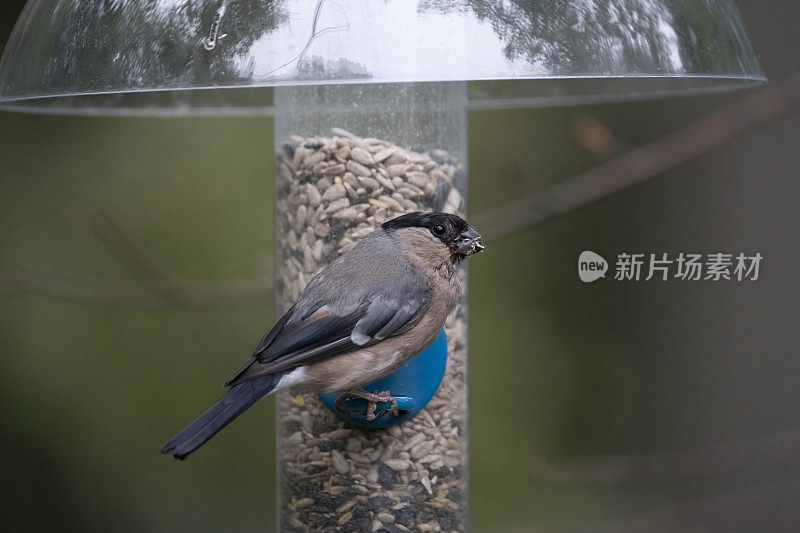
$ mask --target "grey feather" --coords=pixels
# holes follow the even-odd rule
[[[430,287],[424,273],[408,261],[394,240],[383,229],[377,229],[351,250],[333,262],[309,282],[296,303],[279,322],[280,328],[274,335],[271,330],[254,354],[255,359],[229,383],[236,384],[268,373],[287,370],[365,347],[408,330],[423,316],[429,302]]]
[[[161,452],[170,454],[179,459],[184,459],[200,447],[261,398],[273,390],[279,381],[283,374],[263,375],[256,379],[232,387],[221,399],[182,430],[163,446]]]

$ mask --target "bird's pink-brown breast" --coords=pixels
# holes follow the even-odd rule
[[[427,348],[441,331],[448,316],[455,308],[462,293],[462,286],[446,246],[432,242],[424,228],[403,228],[403,238],[398,239],[404,258],[424,273],[429,285],[428,303],[419,321],[407,331],[397,336],[388,338],[377,344],[332,358],[308,365],[304,369],[303,384],[305,389],[318,392],[333,392],[362,387],[389,374],[410,358]]]

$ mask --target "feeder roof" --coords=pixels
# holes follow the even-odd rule
[[[383,0],[147,0],[29,0],[0,59],[0,107],[27,111],[96,114],[239,114],[270,113],[273,87],[284,85],[447,81],[468,80],[472,108],[527,106],[628,99],[737,88],[765,81],[733,3],[726,0]]]

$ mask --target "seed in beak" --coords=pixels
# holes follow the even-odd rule
[[[456,240],[456,250],[459,254],[467,256],[477,253],[485,249],[482,239],[479,233],[470,227],[469,229],[461,233]]]

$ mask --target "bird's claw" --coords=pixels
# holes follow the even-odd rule
[[[348,397],[353,396],[359,397],[367,400],[366,420],[371,421],[378,417],[375,412],[379,402],[390,402],[392,405],[390,409],[391,413],[395,416],[399,416],[399,412],[397,400],[390,393],[390,391],[385,391],[370,393],[360,389],[356,390],[347,391],[340,396],[334,404],[336,409],[343,412],[342,404]]]

